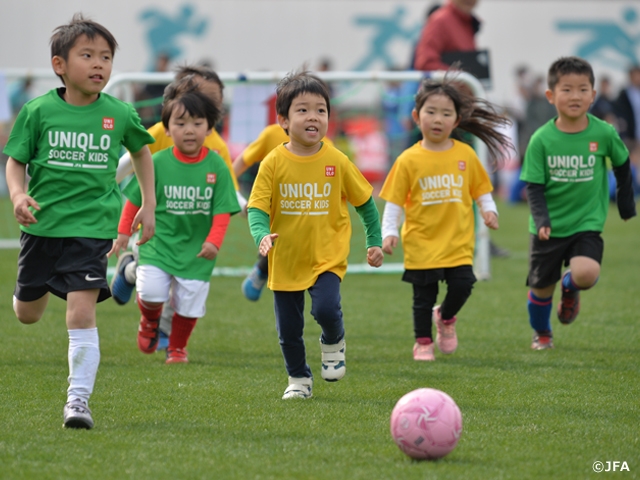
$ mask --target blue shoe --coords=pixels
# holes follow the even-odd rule
[[[113,298],[120,305],[126,304],[131,298],[135,285],[128,282],[126,279],[124,274],[126,266],[135,261],[134,253],[130,252],[124,252],[119,258],[115,268],[116,271],[113,278],[110,286]]]
[[[262,273],[256,265],[245,279],[242,284],[242,291],[244,295],[248,300],[253,301],[258,301],[260,297],[267,280],[267,277],[262,274]]]
[[[159,338],[157,347],[156,351],[167,350],[169,343],[169,336],[161,330],[159,332]]]

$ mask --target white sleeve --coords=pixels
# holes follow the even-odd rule
[[[498,215],[497,207],[490,192],[486,194],[482,195],[476,199],[476,201],[482,212],[492,212]]]
[[[244,211],[246,206],[248,203],[248,201],[246,199],[238,189],[236,192],[237,199],[241,209],[241,211]]]
[[[398,231],[403,219],[403,215],[404,211],[402,207],[391,202],[386,202],[382,219],[382,237],[383,239],[390,236],[400,237]]]
[[[119,183],[123,181],[127,177],[133,173],[133,166],[131,160],[130,154],[128,151],[122,155],[119,160],[116,173],[116,182]]]

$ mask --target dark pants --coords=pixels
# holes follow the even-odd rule
[[[421,271],[406,271],[403,279],[413,284],[413,315],[415,338],[426,337],[432,338],[432,310],[436,303],[439,290],[438,281],[444,281],[447,285],[447,292],[440,308],[442,318],[446,320],[454,317],[461,309],[468,299],[476,279],[471,266],[458,267]]]
[[[312,377],[311,369],[306,362],[305,346],[303,337],[304,323],[305,290],[300,291],[274,291],[274,302],[276,321],[276,326],[287,372],[290,377]],[[340,300],[340,278],[332,272],[325,272],[319,276],[315,284],[308,289],[312,302],[311,314],[322,329],[321,341],[325,344],[337,344],[344,336],[344,328]]]

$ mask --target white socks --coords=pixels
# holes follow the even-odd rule
[[[69,371],[67,397],[67,401],[78,399],[88,404],[89,397],[92,393],[100,360],[100,356],[98,332],[97,328],[91,328],[89,329],[76,329],[68,330],[69,338],[69,349],[68,353]]]

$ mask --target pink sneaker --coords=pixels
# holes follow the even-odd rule
[[[433,307],[433,313],[432,320],[435,324],[437,329],[436,343],[440,351],[445,354],[451,354],[455,352],[458,344],[455,327],[456,317],[453,317],[450,324],[445,324],[442,319],[440,313],[440,306]]]
[[[426,344],[422,344],[415,342],[413,349],[413,356],[414,360],[419,361],[435,361],[434,350],[434,346],[433,342]]]

